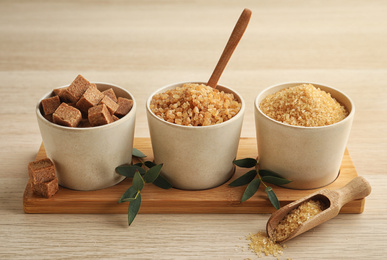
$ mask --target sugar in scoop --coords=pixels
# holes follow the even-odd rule
[[[361,199],[369,195],[371,191],[371,186],[365,178],[359,176],[355,178],[342,188],[335,190],[324,189],[316,192],[310,195],[293,202],[281,208],[272,214],[267,223],[266,230],[269,237],[277,242],[284,242],[297,236],[333,218],[338,215],[343,205],[353,200]]]

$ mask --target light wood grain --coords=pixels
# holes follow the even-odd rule
[[[92,81],[110,82],[125,87],[135,96],[138,104],[135,137],[149,137],[144,101],[155,90],[167,84],[184,81],[206,81],[214,68],[232,28],[244,7],[253,11],[248,29],[230,61],[219,83],[232,87],[245,98],[246,108],[242,132],[242,137],[255,137],[253,101],[257,94],[265,88],[276,83],[301,80],[324,83],[343,91],[353,99],[356,109],[354,122],[347,147],[358,174],[370,181],[373,191],[367,198],[363,214],[343,214],[289,242],[282,259],[382,259],[386,255],[387,219],[386,193],[387,145],[387,93],[386,88],[387,62],[387,2],[381,0],[359,1],[306,1],[249,0],[233,1],[208,0],[188,1],[122,1],[75,1],[17,1],[5,0],[0,2],[0,209],[0,259],[85,259],[89,258],[116,259],[256,259],[254,254],[239,247],[247,248],[246,235],[265,229],[269,214],[140,214],[129,229],[125,214],[25,214],[23,210],[23,194],[28,178],[26,172],[28,162],[33,160],[42,141],[34,112],[37,100],[53,88],[67,84],[80,73]]]

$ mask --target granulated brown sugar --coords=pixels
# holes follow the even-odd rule
[[[207,126],[221,123],[228,120],[237,114],[241,108],[241,103],[236,100],[233,94],[224,92],[210,87],[203,84],[185,84],[181,87],[179,87],[154,95],[151,101],[150,106],[151,111],[157,116],[162,119],[169,122],[181,125],[190,126]]]
[[[282,241],[287,238],[288,238],[290,234],[294,232],[301,224],[305,222],[309,219],[318,214],[324,210],[324,205],[318,200],[309,200],[302,203],[296,208],[291,211],[285,216],[274,230],[273,235],[274,241]]]
[[[264,255],[266,256],[271,255],[275,257],[279,256],[283,254],[283,249],[286,248],[286,245],[281,245],[270,239],[266,234],[266,232],[261,231],[255,234],[251,234],[246,238],[251,241],[250,242],[249,244],[249,248],[259,256],[257,257],[261,257]]]
[[[310,84],[304,84],[284,89],[266,97],[260,104],[260,108],[262,112],[271,118],[277,121],[288,124],[298,126],[312,127],[330,125],[338,122],[344,119],[348,114],[347,110],[328,93]]]

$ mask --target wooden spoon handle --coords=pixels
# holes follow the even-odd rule
[[[244,9],[236,24],[232,33],[219,60],[207,84],[207,85],[211,87],[216,88],[218,81],[235,49],[243,35],[246,29],[250,19],[252,12],[248,9]]]
[[[364,177],[358,176],[351,181],[343,187],[337,190],[336,190],[339,194],[339,205],[338,205],[340,208],[350,201],[358,199],[361,199],[367,196],[371,193],[371,187],[369,183]]]

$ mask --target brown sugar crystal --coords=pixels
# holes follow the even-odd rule
[[[112,100],[109,96],[105,95],[102,99],[99,104],[105,104],[107,108],[112,115],[115,113],[119,106],[117,103]]]
[[[269,95],[260,103],[259,107],[264,114],[273,119],[280,122],[291,125],[309,127],[315,127],[329,125],[336,123],[347,117],[348,113],[345,107],[336,100],[328,93],[318,88],[311,84],[303,84],[292,87],[283,89],[273,94]]]
[[[115,113],[116,116],[119,117],[119,118],[124,116],[129,113],[133,105],[133,100],[130,100],[126,98],[118,97],[118,101],[117,102],[119,106]]]
[[[36,161],[28,163],[28,169],[29,177],[33,184],[35,184],[41,182],[45,182],[53,180],[55,177],[55,169],[54,165],[50,159],[47,158]]]
[[[59,106],[61,102],[59,96],[52,96],[54,97],[47,98],[42,100],[41,103],[42,108],[44,116],[45,115],[50,115],[54,113],[55,111]]]
[[[287,214],[281,221],[275,229],[273,233],[273,237],[275,241],[282,241],[289,237],[300,225],[324,210],[324,206],[322,202],[318,200],[309,200],[304,202],[294,209]]]
[[[81,97],[91,84],[87,79],[80,75],[79,74],[76,78],[64,92],[63,95],[64,99],[69,103],[76,103]]]
[[[58,180],[59,179],[55,178],[51,180],[46,182],[41,182],[34,184],[33,185],[33,190],[35,194],[42,197],[49,198],[56,194],[59,188],[58,184]]]
[[[92,126],[98,126],[108,124],[114,122],[114,121],[110,113],[105,104],[101,104],[90,108],[88,112],[88,117],[89,121]]]
[[[80,111],[76,108],[69,105],[65,103],[62,103],[56,110],[53,114],[53,122],[60,125],[72,127],[76,127],[82,119],[82,115]]]
[[[115,102],[117,103],[117,101],[118,101],[114,91],[111,87],[110,89],[108,89],[102,92],[103,94],[109,97]]]
[[[150,104],[150,108],[153,113],[160,118],[168,122],[188,126],[205,126],[217,124],[227,121],[236,115],[241,110],[241,104],[233,94],[224,92],[202,84],[189,83],[182,86],[167,90],[163,93],[159,93],[153,96]]]
[[[80,109],[82,112],[87,113],[88,109],[96,105],[101,101],[104,96],[97,88],[93,86],[89,86],[85,92],[76,104],[76,107]]]

